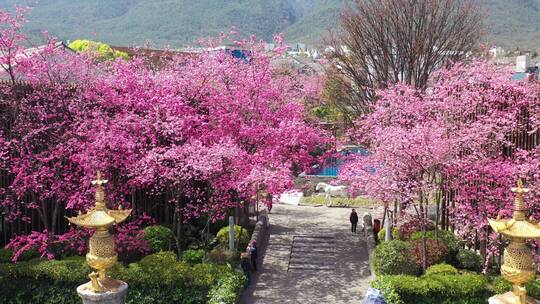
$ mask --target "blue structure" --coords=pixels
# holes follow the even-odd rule
[[[341,151],[339,156],[327,158],[322,166],[315,166],[314,171],[311,175],[329,177],[337,177],[339,174],[340,167],[345,160],[347,156],[354,155],[367,155],[368,151],[362,147],[352,147],[354,148],[349,148]]]
[[[248,50],[239,49],[229,48],[225,48],[225,53],[228,54],[237,59],[239,59],[245,62],[245,63],[249,63],[251,59],[251,52]]]

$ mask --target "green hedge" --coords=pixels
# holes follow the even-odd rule
[[[468,273],[462,274],[447,274],[437,273],[420,277],[405,275],[395,275],[379,276],[372,282],[372,286],[380,290],[384,296],[388,304],[410,304],[414,303],[433,304],[485,304],[492,293],[488,288],[487,279],[481,275]]]
[[[148,304],[183,303],[188,304],[211,303],[234,304],[245,282],[244,276],[240,273],[233,271],[230,267],[206,263],[191,266],[183,262],[177,262],[175,253],[169,252],[161,252],[145,257],[139,262],[130,264],[127,268],[121,265],[115,266],[110,273],[112,277],[125,281],[130,285],[127,301],[128,304]],[[0,264],[0,304],[32,303],[37,304],[71,304],[80,302],[75,290],[77,286],[87,281],[90,270],[86,265],[83,257],[73,257],[58,261],[54,260],[50,261],[36,260],[11,264]]]
[[[170,250],[172,243],[174,239],[174,235],[171,229],[164,226],[159,225],[155,226],[151,226],[144,229],[144,239],[148,242],[149,248],[151,253],[155,253],[161,251],[165,251]]]
[[[388,275],[407,274],[414,275],[419,273],[420,271],[419,267],[409,258],[410,254],[410,244],[399,240],[393,240],[388,242],[383,242],[376,247],[373,254],[372,263],[373,269],[376,275]]]
[[[482,269],[483,263],[482,257],[474,251],[465,249],[460,249],[456,257],[458,265],[460,268],[474,271],[479,271]]]
[[[246,283],[247,279],[243,274],[237,272],[233,273],[230,273],[224,276],[218,283],[215,287],[210,290],[208,303],[213,304],[236,303],[239,294],[242,290]]]
[[[512,284],[500,276],[491,277],[491,288],[494,294],[502,294],[509,291],[513,290]],[[533,281],[528,283],[525,287],[529,296],[535,299],[540,299],[540,278]]]
[[[197,250],[193,249],[187,249],[189,250],[185,250],[182,254],[182,261],[189,264],[189,265],[193,265],[197,264],[202,263],[204,258],[205,254],[204,250],[200,249]]]
[[[454,267],[451,265],[447,265],[449,264],[441,263],[443,264],[439,264],[433,265],[428,268],[427,267],[426,273],[427,275],[440,274],[457,274],[458,270]]]

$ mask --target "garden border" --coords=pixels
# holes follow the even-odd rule
[[[265,242],[266,236],[268,230],[269,220],[268,214],[266,210],[264,210],[258,215],[258,220],[255,225],[250,241],[251,244],[254,240],[256,242],[258,251],[259,253],[263,251],[264,247],[266,246]]]
[[[376,246],[376,241],[374,232],[373,227],[373,223],[372,216],[369,212],[365,212],[362,218],[363,220],[363,229],[364,235],[366,239],[366,242],[368,253],[369,262],[371,274],[374,275],[373,267],[372,264],[372,260],[373,252]]]

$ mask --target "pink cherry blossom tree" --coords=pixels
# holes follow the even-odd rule
[[[534,192],[538,190],[538,174],[534,172],[538,164],[536,158],[538,147],[524,142],[535,142],[515,139],[537,136],[538,128],[537,114],[540,107],[537,96],[539,87],[537,83],[512,82],[510,70],[482,61],[475,61],[469,64],[457,64],[450,68],[439,72],[428,89],[419,91],[409,86],[399,84],[381,92],[372,113],[357,122],[358,130],[353,136],[370,147],[370,155],[349,161],[341,178],[355,188],[387,203],[393,200],[420,206],[425,205],[430,197],[438,198],[438,192],[445,190],[454,192],[453,204],[449,210],[453,227],[472,244],[477,237],[481,240],[494,239],[488,228],[487,217],[511,216],[513,196],[509,190],[518,177],[523,177]],[[531,209],[536,215],[540,201],[536,195],[529,200]],[[491,252],[498,250],[498,244],[492,243]]]
[[[1,187],[0,202],[11,219],[20,218],[24,209],[36,209],[48,235],[58,233],[59,210],[65,208],[76,211],[83,211],[93,204],[92,189],[89,182],[100,169],[110,181],[107,185],[108,202],[113,206],[129,207],[131,194],[138,191],[165,196],[175,207],[175,222],[181,235],[181,225],[187,220],[205,215],[214,220],[223,217],[229,209],[248,203],[261,185],[270,193],[278,193],[291,185],[293,176],[317,160],[311,153],[326,142],[325,133],[306,122],[304,100],[317,94],[316,79],[295,77],[294,73],[277,73],[271,63],[272,57],[280,55],[281,46],[270,53],[265,52],[263,44],[254,40],[237,42],[237,47],[245,52],[246,58],[239,60],[226,51],[209,50],[195,55],[174,57],[160,71],[147,66],[142,58],[97,62],[90,57],[55,48],[53,38],[42,51],[26,58],[24,63],[14,66],[13,75],[25,81],[26,88],[1,87],[7,108],[1,110],[0,149],[0,168],[11,181]],[[16,42],[10,52],[20,53],[24,48]],[[50,239],[33,235],[33,239]]]

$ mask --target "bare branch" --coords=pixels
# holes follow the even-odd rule
[[[483,17],[479,5],[473,0],[357,0],[354,8],[349,8],[342,13],[339,30],[330,33],[325,42],[331,47],[330,56],[334,65],[333,70],[350,80],[352,88],[351,98],[345,99],[340,107],[348,109],[347,115],[354,114],[349,119],[364,115],[370,111],[370,107],[376,97],[375,91],[394,83],[401,82],[413,85],[421,89],[425,88],[432,73],[437,69],[451,62],[463,59],[474,51],[482,35]]]

